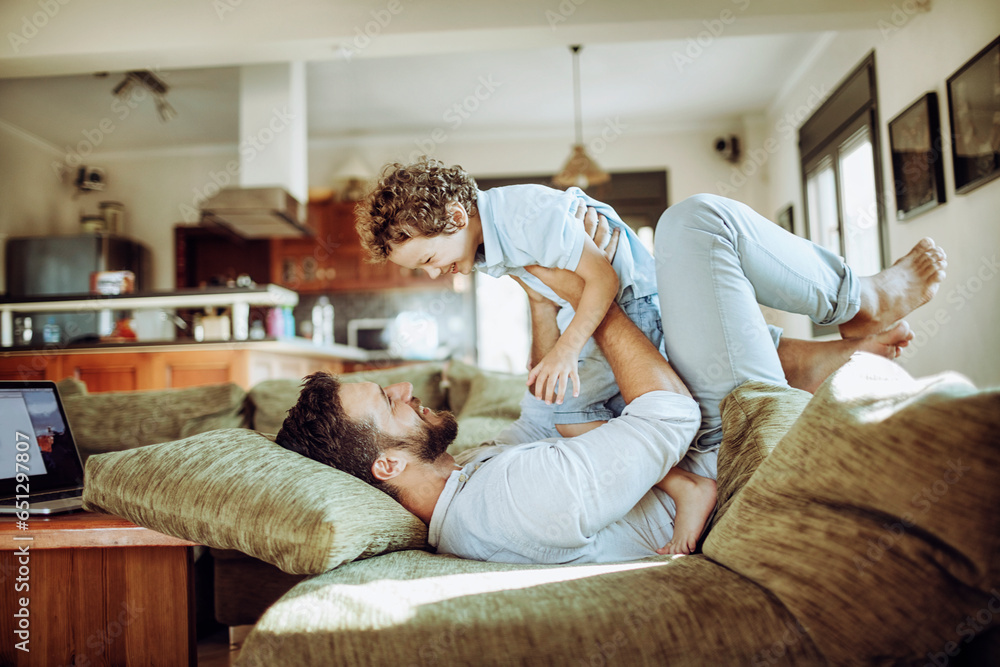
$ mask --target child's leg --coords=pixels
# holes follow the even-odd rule
[[[683,469],[674,467],[667,474],[656,486],[666,493],[674,500],[676,507],[673,536],[669,543],[656,552],[662,554],[689,554],[693,552],[716,505],[716,483],[712,479],[695,474]]]
[[[667,352],[671,363],[702,409],[703,424],[694,448],[704,451],[721,442],[720,403],[734,387],[750,379],[785,385],[787,378],[758,304],[809,316],[815,323],[840,325],[842,336],[861,338],[889,333],[888,337],[861,342],[861,348],[906,342],[906,331],[892,329],[895,323],[934,295],[945,275],[946,257],[929,238],[920,242],[903,259],[875,276],[859,277],[838,256],[775,225],[741,203],[712,195],[697,195],[670,207],[661,217],[655,233],[657,272]]]

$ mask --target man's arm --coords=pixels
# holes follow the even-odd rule
[[[534,367],[554,346],[560,335],[556,318],[560,307],[534,290],[518,277],[510,275],[524,290],[528,299],[532,327],[530,357],[528,364],[528,370]],[[608,263],[613,262],[617,249],[620,229],[611,229],[605,216],[599,215],[595,209],[580,202],[575,215],[581,222],[587,235],[603,254]]]
[[[624,400],[628,403],[640,396],[651,391],[664,390],[690,397],[691,395],[686,386],[663,356],[621,310],[616,303],[612,303],[606,315],[594,333],[594,337],[610,364]],[[571,271],[538,267],[536,275],[558,295],[575,307],[579,303],[583,290],[583,281],[578,275]]]
[[[582,254],[574,272],[581,280],[583,287],[574,308],[575,312],[572,320],[553,347],[537,365],[533,367],[529,375],[529,383],[535,383],[537,396],[550,402],[558,381],[557,403],[561,403],[571,381],[574,387],[573,395],[578,397],[580,388],[577,367],[577,360],[585,344],[591,337],[618,293],[619,286],[617,274],[591,239],[585,237]],[[544,283],[548,272],[538,265],[524,268]]]
[[[557,322],[558,305],[538,293],[517,277],[512,275],[513,279],[521,285],[527,295],[531,320],[531,340],[530,357],[527,368],[529,370],[538,364],[541,360],[554,346],[560,335]]]

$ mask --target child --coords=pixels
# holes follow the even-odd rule
[[[512,275],[543,296],[562,306],[558,320],[560,335],[555,345],[529,373],[528,385],[534,385],[536,397],[556,403],[555,420],[559,433],[566,437],[582,434],[620,414],[624,405],[610,368],[591,336],[614,300],[662,353],[663,343],[653,258],[610,207],[592,199],[576,187],[563,191],[537,185],[518,185],[479,191],[473,178],[459,166],[447,167],[439,161],[425,158],[411,165],[388,164],[379,183],[359,206],[357,229],[364,247],[375,261],[391,261],[406,268],[425,270],[431,277],[480,270],[493,276]],[[695,546],[715,502],[714,481],[674,467],[659,485],[678,505],[673,539],[662,552],[689,553]],[[580,204],[596,208],[619,233],[618,248],[611,264],[584,232],[575,214]],[[585,283],[576,312],[531,272],[537,266],[574,271]],[[572,382],[572,396],[565,395]]]

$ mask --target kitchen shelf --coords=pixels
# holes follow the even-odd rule
[[[84,294],[0,300],[0,347],[13,347],[13,314],[95,311],[110,321],[112,311],[129,310],[224,307],[231,309],[235,340],[247,340],[249,327],[249,310],[251,306],[285,307],[298,305],[298,293],[278,285],[268,284],[251,287],[191,289],[168,292],[153,292],[122,295],[106,295]]]

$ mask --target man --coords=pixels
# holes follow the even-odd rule
[[[382,388],[370,383],[340,385],[328,375],[311,375],[277,438],[281,445],[356,475],[388,493],[429,525],[429,542],[441,552],[482,560],[547,563],[624,561],[655,554],[672,538],[674,506],[656,485],[674,465],[714,479],[716,446],[721,439],[717,401],[745,379],[763,379],[783,384],[782,361],[791,375],[821,372],[860,348],[892,356],[912,337],[900,318],[932,297],[944,275],[945,255],[926,239],[890,269],[870,278],[857,278],[837,257],[785,232],[736,202],[704,195],[684,201],[665,212],[657,228],[657,266],[667,351],[674,363],[684,364],[683,378],[614,305],[594,334],[612,367],[627,406],[622,416],[585,435],[479,449],[461,468],[445,450],[457,430],[453,416],[421,407],[408,383]],[[845,340],[831,345],[780,340],[777,349],[757,306],[757,298],[772,306],[809,314],[814,320],[840,325]],[[558,294],[573,304],[581,289],[568,271],[550,276]]]

